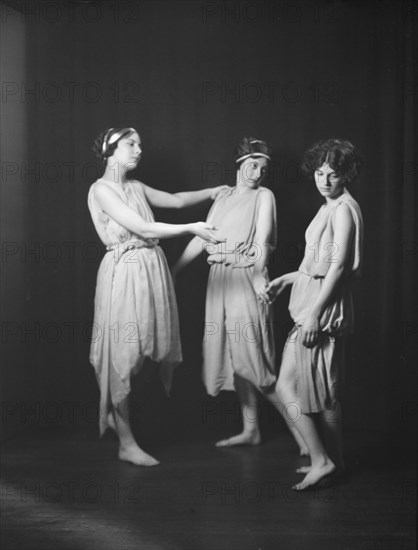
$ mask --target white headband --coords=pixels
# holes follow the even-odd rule
[[[115,129],[111,128],[106,132],[106,133],[103,140],[102,149],[102,154],[104,155],[108,146],[116,142],[120,137],[129,132],[131,133],[137,131],[133,128],[124,128],[114,134],[108,139],[107,140],[107,136]]]
[[[252,153],[250,153],[242,156],[237,159],[236,160],[235,162],[237,163],[250,157],[263,157],[269,160],[271,160],[270,156],[267,155],[267,154],[256,152]]]

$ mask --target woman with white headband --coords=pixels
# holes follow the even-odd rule
[[[128,398],[130,391],[130,377],[140,371],[146,357],[161,363],[160,374],[167,393],[171,386],[172,370],[182,359],[177,310],[174,288],[164,253],[158,244],[159,239],[191,234],[208,243],[219,243],[213,223],[170,224],[155,222],[150,206],[165,208],[183,208],[215,197],[225,186],[190,192],[166,193],[129,178],[129,172],[137,166],[141,158],[142,146],[140,136],[134,128],[110,128],[96,139],[93,150],[103,163],[104,175],[89,187],[88,204],[94,225],[107,250],[99,268],[95,299],[94,329],[89,360],[95,369],[101,395],[99,428],[101,436],[108,426],[116,430],[119,440],[119,459],[139,465],[151,466],[159,463],[137,445],[130,427]]]
[[[260,441],[260,433],[257,416],[257,390],[262,392],[276,408],[280,407],[274,388],[277,379],[272,311],[267,291],[268,283],[267,263],[276,239],[276,207],[273,193],[261,185],[267,171],[270,158],[270,149],[264,141],[248,137],[241,140],[234,152],[236,167],[236,185],[218,194],[206,221],[216,225],[225,242],[205,247],[211,267],[207,287],[203,349],[203,380],[209,394],[215,396],[222,390],[236,390],[240,401],[243,423],[243,433],[218,442],[216,446],[228,446],[244,444],[257,445]],[[202,240],[198,236],[189,243],[171,273],[176,274],[202,251]],[[305,449],[303,441],[289,425],[303,453]]]

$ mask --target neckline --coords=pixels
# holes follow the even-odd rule
[[[344,191],[335,199],[334,199],[331,203],[325,200],[325,202],[322,207],[327,207],[332,208],[342,203],[340,202],[345,202],[349,197],[350,196],[346,188],[344,188]]]
[[[230,189],[232,189],[231,194],[233,193],[234,194],[237,196],[246,196],[258,191],[261,188],[259,187],[255,188],[257,189],[247,188],[249,190],[246,190],[242,192],[237,192],[238,188],[236,184],[235,186]]]
[[[101,181],[106,184],[108,184],[114,188],[121,190],[125,192],[127,188],[129,183],[131,183],[131,180],[128,180],[123,184],[111,180],[107,180],[103,178],[100,178],[96,181]]]
[[[102,178],[104,177],[99,177],[97,181],[101,181],[100,180],[106,183],[111,183],[117,185],[124,185],[120,183],[113,180],[109,180]],[[132,180],[126,180],[128,181],[124,182],[125,184],[130,182]]]

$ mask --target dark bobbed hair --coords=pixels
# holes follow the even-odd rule
[[[107,140],[113,135],[124,129],[122,128],[108,128],[100,133],[93,142],[92,149],[95,155],[101,162],[104,167],[106,164],[107,158],[113,155],[113,153],[117,147],[120,140],[130,135],[136,131],[132,128],[126,128],[126,132],[123,132],[114,143],[109,145],[108,144],[103,154],[103,143],[105,139]]]
[[[309,149],[305,152],[302,167],[303,173],[309,177],[313,177],[315,171],[326,163],[336,172],[337,176],[341,178],[345,184],[350,184],[359,174],[363,165],[363,160],[362,158],[352,143],[346,140],[338,139],[327,139],[329,140],[320,141],[316,143]]]
[[[235,148],[233,152],[233,160],[237,163],[237,167],[246,159],[238,160],[242,157],[247,156],[247,158],[250,156],[256,156],[268,157],[268,160],[270,160],[271,154],[271,149],[265,141],[252,137],[243,137]]]

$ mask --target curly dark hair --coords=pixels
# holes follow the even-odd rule
[[[252,137],[243,137],[235,148],[233,152],[233,158],[235,162],[238,162],[238,166],[245,159],[239,160],[242,157],[257,156],[261,156],[268,157],[268,160],[270,160],[271,153],[271,149],[265,141]]]
[[[336,172],[337,176],[341,178],[345,184],[350,184],[359,174],[363,165],[363,160],[362,158],[352,143],[346,140],[338,139],[330,139],[318,142],[305,152],[302,167],[303,173],[309,177],[313,177],[315,171],[326,163]]]
[[[126,128],[126,132],[122,133],[118,139],[113,143],[106,146],[103,153],[103,148],[104,140],[109,138],[110,136],[120,132],[124,128],[108,128],[100,133],[96,138],[92,146],[92,150],[97,158],[101,161],[102,165],[105,166],[106,164],[107,158],[113,155],[113,153],[117,147],[119,140],[133,133],[133,128]]]

